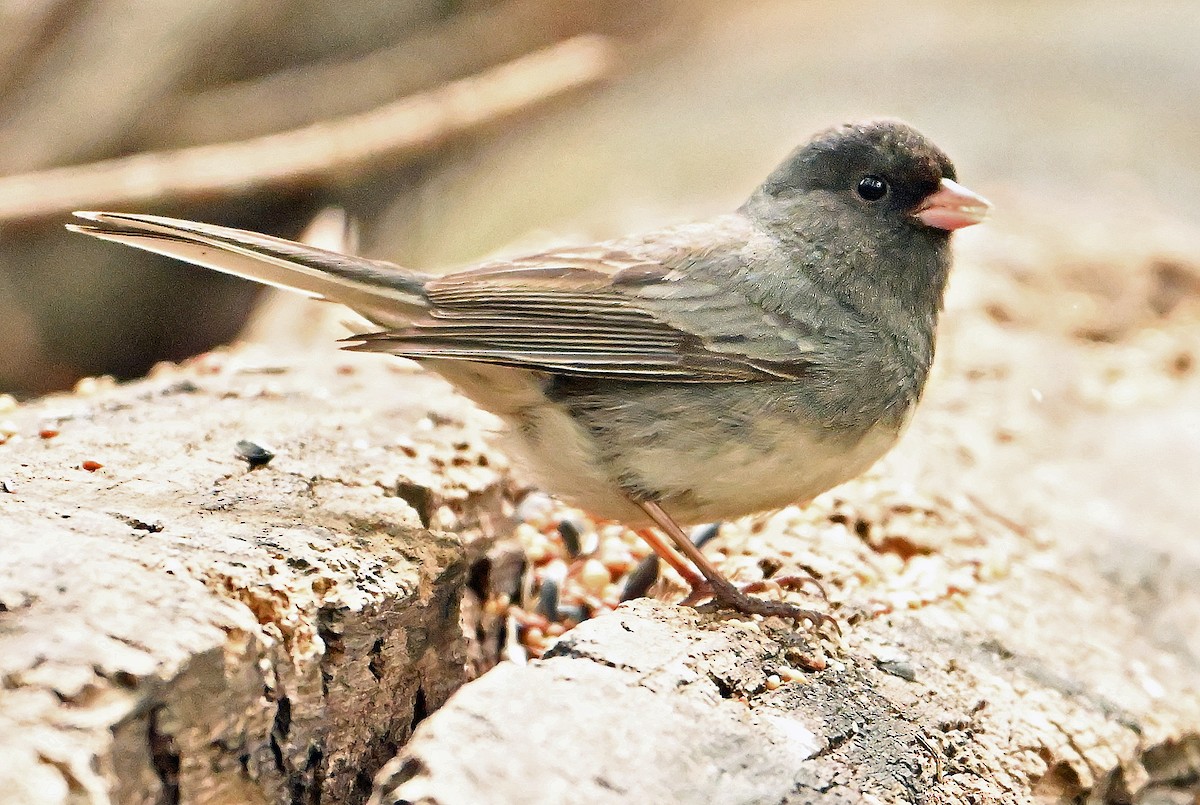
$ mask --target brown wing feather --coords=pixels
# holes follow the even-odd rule
[[[403,329],[357,336],[351,349],[387,352],[414,358],[458,359],[564,374],[648,381],[724,383],[797,379],[803,371],[803,364],[755,360],[734,351],[710,349],[701,337],[665,321],[630,289],[669,282],[672,268],[619,251],[579,253],[570,250],[536,255],[517,262],[496,263],[429,281],[424,288],[431,307],[427,315]]]

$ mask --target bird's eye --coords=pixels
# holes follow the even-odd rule
[[[885,196],[888,191],[888,183],[883,179],[874,175],[867,175],[860,179],[856,188],[858,195],[863,199],[869,202],[877,201]]]

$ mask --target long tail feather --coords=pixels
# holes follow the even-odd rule
[[[429,277],[386,263],[341,254],[282,239],[231,228],[157,216],[102,212],[75,212],[89,224],[69,224],[66,228],[102,239],[125,244],[273,286],[345,304],[382,327],[402,327],[428,306],[423,287]]]

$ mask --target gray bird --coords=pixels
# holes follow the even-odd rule
[[[483,263],[440,277],[249,232],[149,215],[83,211],[74,230],[349,306],[380,329],[352,337],[349,349],[387,353],[417,360],[508,423],[508,450],[526,462],[547,489],[596,515],[640,528],[656,552],[694,586],[691,602],[710,595],[718,604],[743,612],[831,623],[825,614],[749,595],[728,581],[687,538],[678,523],[703,523],[801,503],[863,472],[894,444],[918,401],[933,359],[936,323],[951,264],[950,233],[985,219],[989,202],[956,183],[955,168],[944,153],[914,129],[897,121],[870,121],[825,130],[789,155],[736,213],[594,245]]]

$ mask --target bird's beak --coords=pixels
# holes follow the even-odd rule
[[[927,197],[912,214],[920,222],[930,227],[951,231],[982,222],[987,216],[992,205],[981,196],[949,179],[942,178],[939,189]]]

